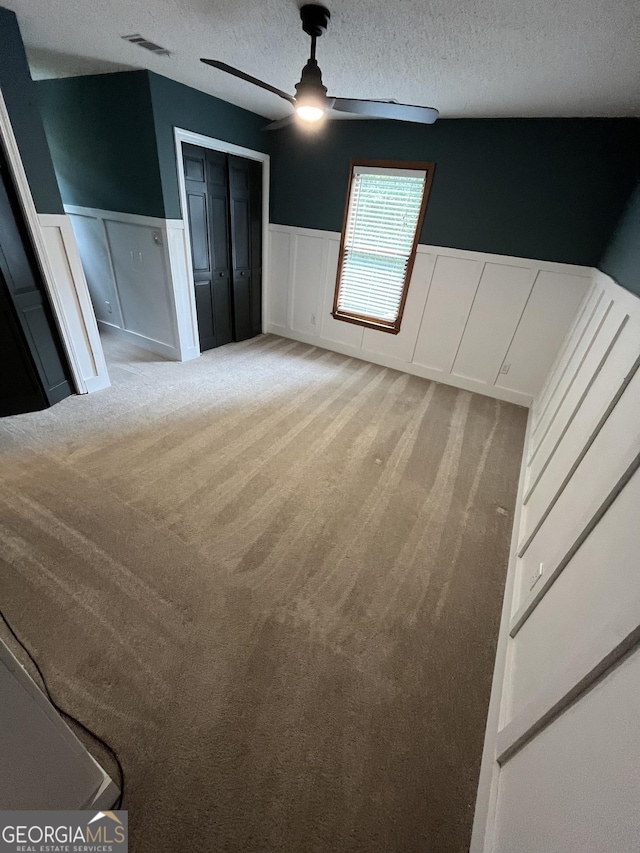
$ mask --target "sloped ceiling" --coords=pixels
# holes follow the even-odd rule
[[[329,30],[318,43],[318,59],[331,95],[386,99],[438,107],[442,117],[581,116],[640,115],[640,7],[635,0],[535,0],[385,0],[334,0],[328,3],[332,17]],[[288,105],[275,96],[200,64],[200,56],[221,59],[292,93],[308,54],[309,41],[300,28],[298,4],[290,0],[88,0],[0,0],[17,14],[34,76],[40,78],[139,68],[147,68],[270,118],[287,115]],[[120,38],[136,32],[172,51],[170,57],[158,57]]]

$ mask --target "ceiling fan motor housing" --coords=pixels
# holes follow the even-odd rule
[[[313,98],[317,98],[322,101],[326,100],[327,89],[323,84],[321,71],[315,59],[309,59],[302,71],[301,80],[295,85],[296,93],[296,101]]]
[[[322,5],[306,4],[300,8],[300,15],[302,22],[302,27],[305,33],[312,37],[320,37],[326,32],[330,18],[330,11]]]

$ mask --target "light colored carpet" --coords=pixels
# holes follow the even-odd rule
[[[465,851],[468,847],[526,415],[523,409],[277,337],[262,337],[209,352],[193,363],[174,364],[106,339],[114,388],[93,395],[67,399],[52,410],[1,420],[0,595],[7,614],[39,659],[58,700],[115,746],[125,766],[132,851],[140,853],[163,851],[252,851],[395,853]]]

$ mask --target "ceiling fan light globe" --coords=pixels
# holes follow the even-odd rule
[[[308,104],[303,104],[296,107],[296,112],[299,117],[305,121],[314,122],[319,120],[323,117],[325,110],[319,106]]]

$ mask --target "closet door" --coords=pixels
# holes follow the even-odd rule
[[[228,186],[226,155],[188,144],[183,144],[183,158],[191,243],[197,315],[201,350],[206,350],[233,341],[229,238]]]
[[[250,338],[261,332],[262,248],[262,167],[259,162],[229,155],[229,186],[233,288],[233,318],[234,340],[238,341]]]

